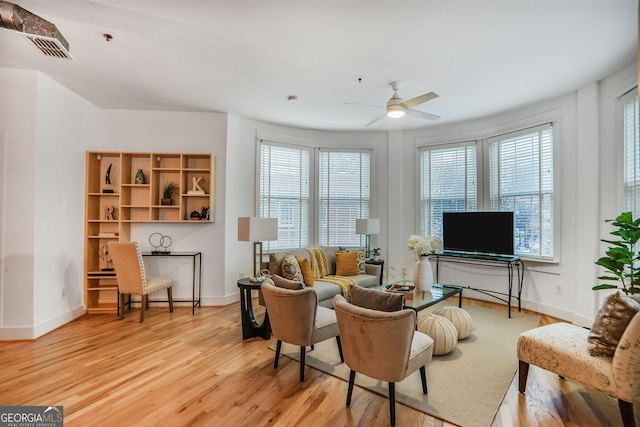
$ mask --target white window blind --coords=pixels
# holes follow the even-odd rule
[[[554,185],[553,156],[553,128],[549,124],[489,139],[490,183],[490,208],[494,211],[514,211],[514,248],[517,255],[541,258],[552,258],[554,247],[553,197]]]
[[[279,146],[262,140],[260,150],[259,205],[259,213],[260,217],[278,218],[278,241],[264,242],[266,250],[272,250],[308,247],[309,243],[310,170],[309,150],[305,148]]]
[[[638,93],[637,88],[622,97],[623,107],[623,131],[625,155],[624,177],[625,189],[625,211],[632,211],[634,218],[640,215],[640,151]]]
[[[442,238],[442,216],[443,212],[477,211],[477,158],[475,141],[461,146],[454,146],[442,148],[422,148],[420,155],[420,174],[421,222],[420,227],[422,235],[432,235]]]
[[[370,153],[366,151],[332,151],[322,149],[320,153],[319,160],[319,245],[324,246],[361,246],[363,237],[355,233],[355,223],[357,218],[369,218],[371,194],[370,177]]]

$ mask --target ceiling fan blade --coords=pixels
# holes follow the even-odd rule
[[[403,102],[400,104],[402,105],[409,109],[426,102],[438,97],[438,95],[437,94],[433,92],[429,92],[429,93],[419,96]]]
[[[370,122],[364,125],[364,126],[368,126],[386,117],[386,111],[385,113],[379,116]]]
[[[411,109],[406,111],[406,115],[409,116],[413,117],[426,119],[431,120],[436,120],[440,119],[440,116],[435,115],[416,110]]]

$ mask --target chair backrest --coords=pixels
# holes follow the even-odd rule
[[[416,324],[416,314],[414,310],[408,309],[392,312],[386,312],[359,307],[347,302],[342,295],[337,295],[332,299],[338,323],[345,362],[351,369],[375,379],[390,382],[398,382],[403,380],[407,370],[412,342]]]
[[[113,263],[120,293],[131,294],[146,294],[146,279],[143,260],[139,249],[136,242],[108,242],[109,254]]]
[[[270,279],[266,279],[261,286],[262,291],[273,334],[279,340],[299,346],[307,346],[312,344],[318,301],[316,292],[311,288],[307,288],[300,290],[292,290],[276,287]]]
[[[628,325],[623,334],[617,347],[613,357],[613,372],[617,390],[617,398],[632,403],[635,391],[640,389],[640,353],[640,313],[636,313]]]

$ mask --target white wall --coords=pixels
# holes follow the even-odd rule
[[[121,110],[102,110],[99,137],[89,145],[89,150],[145,152],[210,153],[215,157],[215,188],[213,216],[215,222],[181,223],[135,223],[131,225],[131,239],[138,242],[142,251],[152,250],[148,237],[153,233],[158,232],[171,237],[172,243],[170,250],[179,252],[202,251],[202,305],[224,304],[230,302],[225,299],[225,249],[223,245],[225,221],[227,114],[219,113],[162,112]],[[191,258],[180,258],[170,259],[146,258],[145,263],[150,275],[168,275],[175,280],[174,299],[191,299]],[[161,294],[150,299],[165,298]]]
[[[598,272],[594,262],[605,249],[599,244],[605,219],[615,217],[623,208],[622,199],[612,196],[619,183],[622,170],[620,160],[622,139],[614,136],[621,123],[615,123],[616,97],[637,83],[637,65],[632,64],[614,75],[567,95],[538,104],[479,120],[403,133],[404,163],[400,166],[413,176],[417,176],[416,159],[418,146],[483,138],[548,121],[555,121],[555,174],[557,199],[556,232],[560,239],[558,263],[546,263],[525,261],[526,269],[522,306],[590,327],[600,302],[600,294],[591,290],[596,283]],[[459,264],[448,264],[441,273],[441,282],[459,284],[506,293],[507,286],[506,270],[476,267]],[[403,198],[408,201],[402,231],[404,237],[416,233],[419,202],[416,180],[405,182],[402,188]],[[405,253],[402,262],[412,275],[413,258],[404,241],[391,248],[389,252]],[[487,298],[478,292],[465,291],[466,295],[478,298]],[[562,288],[561,296],[554,293],[557,286]],[[391,265],[401,262],[393,260]]]

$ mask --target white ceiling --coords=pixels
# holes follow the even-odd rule
[[[284,1],[262,0],[10,0],[20,6],[54,23],[69,43],[75,62],[41,55],[22,34],[0,28],[0,67],[38,69],[101,108],[192,111],[219,111],[286,126],[330,130],[388,130],[411,129],[478,118],[565,94],[598,80],[637,60],[638,5],[636,0],[515,0],[493,1],[469,0],[294,0]],[[356,103],[383,106],[393,93],[388,85],[392,80],[404,83],[399,94],[406,100],[433,90],[441,96],[415,109],[442,116],[437,123],[416,118],[384,119],[369,127],[363,125],[384,112],[383,108],[345,104]],[[287,96],[298,96],[298,103],[288,103]],[[114,39],[107,42],[102,34],[110,33]]]

